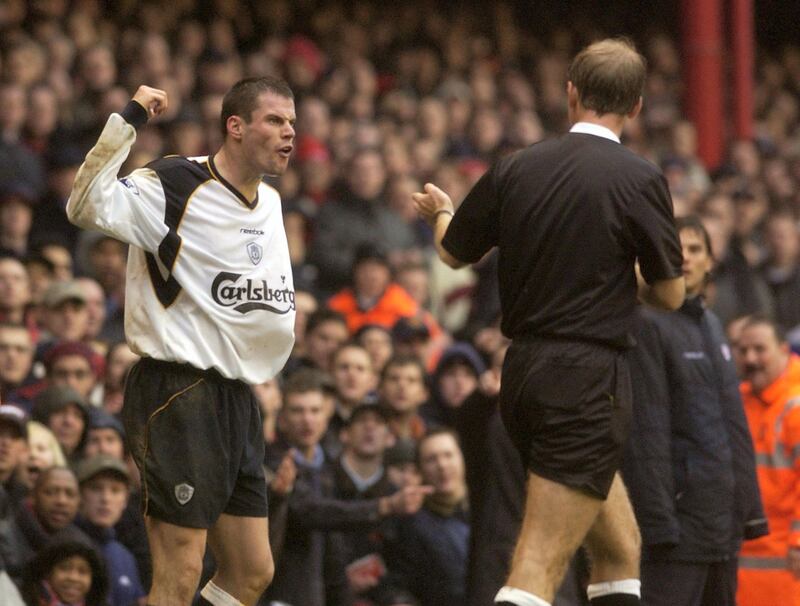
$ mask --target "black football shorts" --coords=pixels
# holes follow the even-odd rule
[[[144,514],[182,527],[211,528],[222,513],[238,516],[267,517],[267,491],[262,464],[265,449],[259,408],[249,387],[243,382],[224,378],[216,370],[199,370],[189,365],[144,358],[133,366],[127,377],[122,415],[129,448],[141,474]]]
[[[514,338],[506,355],[502,376],[500,401],[503,421],[528,470],[542,477],[583,491],[597,498],[605,499],[620,463],[630,424],[632,399],[629,370],[624,352],[595,343],[532,337]]]

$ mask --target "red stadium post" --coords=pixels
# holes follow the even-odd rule
[[[752,0],[732,0],[732,40],[734,64],[734,84],[733,91],[735,135],[737,139],[751,139],[754,134],[753,116],[754,110],[754,13]]]
[[[686,74],[685,106],[690,120],[695,124],[698,134],[699,156],[708,169],[714,169],[721,163],[724,149],[724,114],[722,68],[723,39],[722,34],[722,9],[721,0],[682,0],[682,18],[683,55]]]

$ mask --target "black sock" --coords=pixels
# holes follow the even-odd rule
[[[593,598],[590,601],[591,606],[640,606],[641,603],[640,598],[633,594],[619,593],[615,593]]]
[[[510,602],[504,601],[500,602],[496,602],[495,601],[494,606],[518,606]]]

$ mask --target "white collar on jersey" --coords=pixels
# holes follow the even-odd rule
[[[578,122],[572,126],[569,132],[574,133],[588,134],[609,139],[610,140],[620,143],[619,137],[612,131],[604,126],[593,123],[585,122]]]

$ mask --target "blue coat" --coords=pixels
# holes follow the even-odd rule
[[[756,477],[753,448],[738,388],[738,381],[730,350],[718,319],[699,298],[687,300],[677,313],[665,313],[642,307],[639,311],[637,345],[630,356],[634,400],[632,429],[623,465],[623,474],[642,534],[643,557],[688,562],[716,562],[735,557],[743,538],[753,538],[766,534],[766,524]]]

